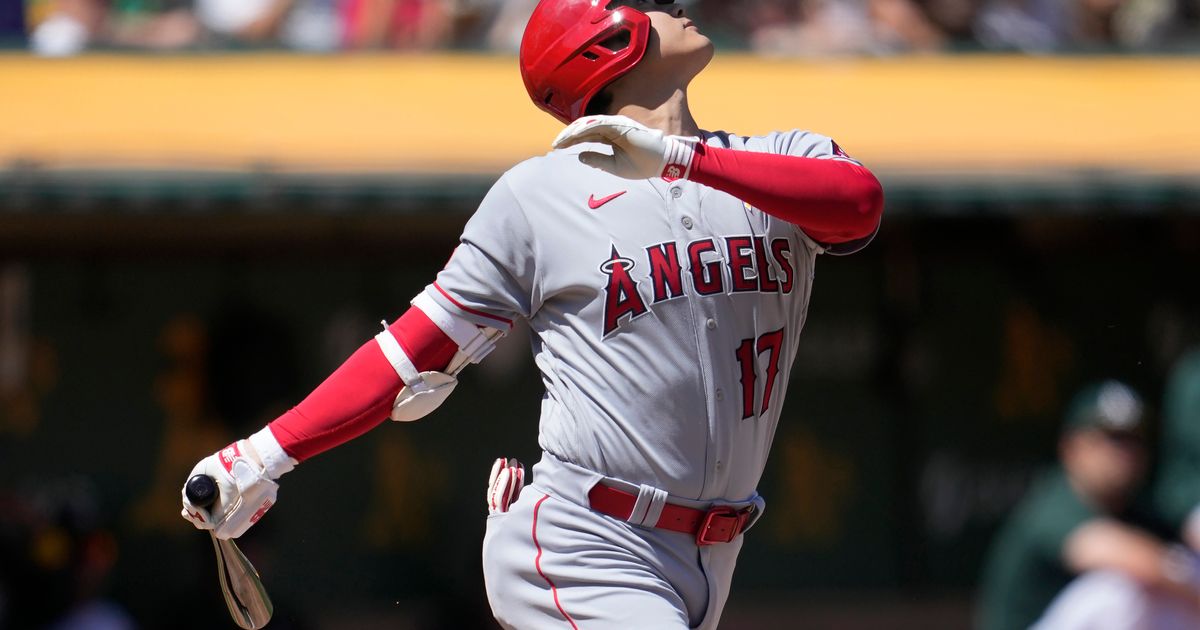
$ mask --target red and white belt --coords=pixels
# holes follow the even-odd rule
[[[652,527],[693,535],[697,545],[702,546],[732,542],[752,522],[756,509],[754,504],[738,509],[726,505],[714,506],[706,510],[674,504],[667,502],[662,505],[661,513],[653,524],[643,523]],[[622,520],[634,522],[631,518],[638,502],[638,495],[599,482],[588,493],[589,505],[591,509]]]

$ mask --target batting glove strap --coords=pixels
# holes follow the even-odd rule
[[[695,148],[699,139],[677,136],[664,136],[664,159],[660,177],[666,181],[671,182],[681,179],[689,179],[696,152]]]
[[[265,427],[258,432],[250,436],[248,440],[256,452],[268,477],[273,480],[294,469],[298,461],[287,454],[271,431],[269,427]]]

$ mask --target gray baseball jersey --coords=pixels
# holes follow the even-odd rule
[[[705,510],[709,502],[764,507],[755,491],[773,438],[809,300],[815,259],[824,249],[795,226],[772,217],[726,193],[688,181],[626,180],[581,164],[576,154],[604,146],[583,145],[524,162],[501,177],[465,228],[461,243],[427,294],[447,310],[478,324],[507,330],[517,318],[529,320],[535,358],[545,385],[538,441],[545,452],[531,483],[508,512],[489,517],[483,552],[488,597],[498,622],[510,628],[714,628],[718,624],[742,540],[699,548],[690,536],[641,526],[654,518],[626,522],[588,510],[588,489],[599,481],[630,483],[632,492],[665,493],[668,501]],[[829,138],[804,131],[748,138],[714,132],[704,139],[711,146],[830,159],[847,159]]]
[[[517,318],[527,319],[534,334],[533,351],[546,388],[540,420],[540,446],[561,459],[610,476],[663,489],[672,495],[695,499],[740,498],[754,494],[774,434],[808,304],[816,255],[824,250],[795,226],[774,218],[725,193],[687,181],[626,180],[579,163],[576,154],[602,144],[553,152],[517,165],[497,182],[467,225],[458,248],[427,293],[442,306],[481,325],[506,328]],[[705,135],[710,146],[800,156],[848,160],[829,138],[805,131],[746,138],[720,132]]]

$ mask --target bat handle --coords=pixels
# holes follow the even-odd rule
[[[191,477],[185,484],[185,494],[187,498],[194,506],[207,509],[217,500],[218,492],[215,480],[210,476],[202,474],[198,474]]]

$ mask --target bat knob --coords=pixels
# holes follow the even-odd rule
[[[198,474],[191,477],[185,484],[185,494],[189,502],[198,507],[203,508],[207,508],[215,502],[218,495],[218,492],[215,480],[210,476],[202,474]]]

